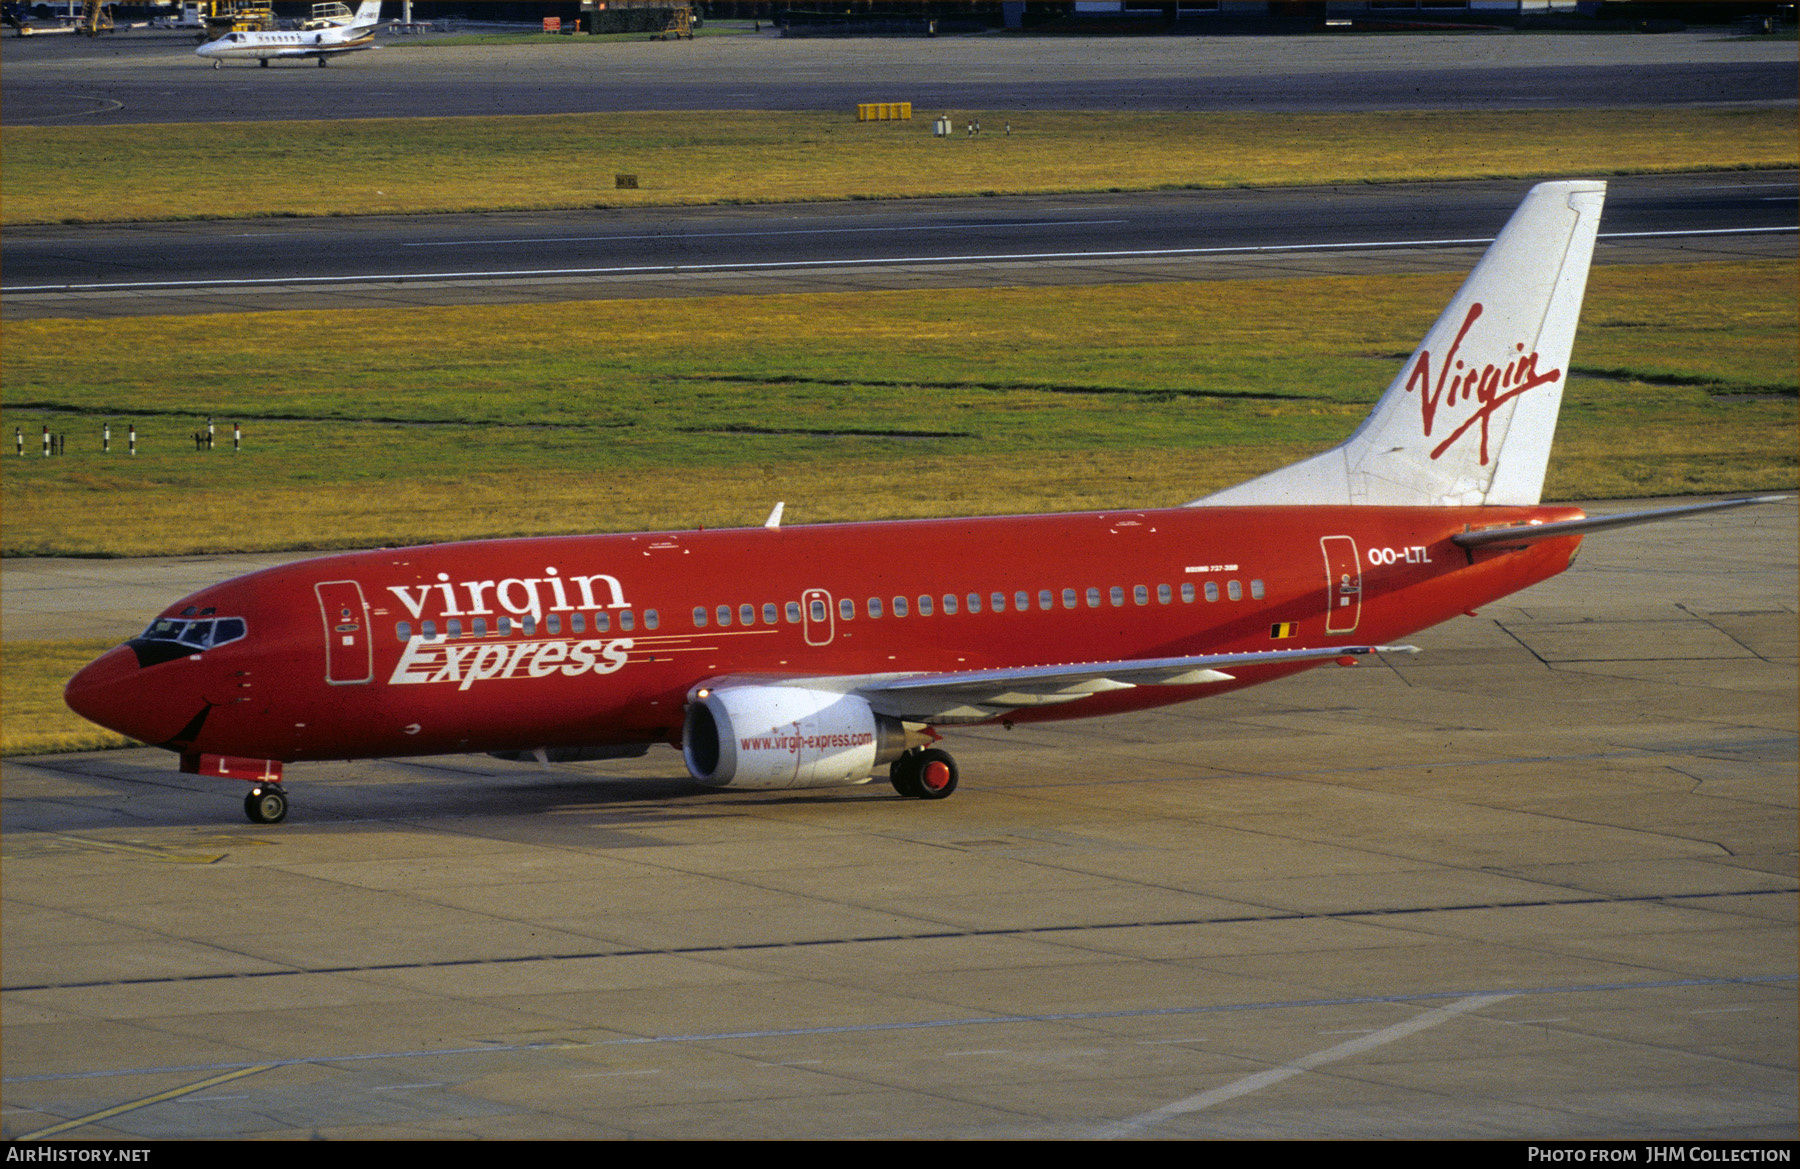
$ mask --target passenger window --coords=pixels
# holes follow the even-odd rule
[[[1062,605],[1064,609],[1074,609],[1077,605],[1077,593],[1075,589],[1071,588],[1066,588],[1062,590]]]
[[[559,616],[555,614],[551,614],[546,619],[546,628],[548,633],[552,635],[559,635],[561,632],[561,621]]]
[[[778,614],[777,605],[773,603],[765,603],[762,607],[762,618],[764,623],[770,625],[775,625],[778,621]]]
[[[842,619],[847,620],[853,620],[855,610],[853,602],[848,598],[842,598],[839,603],[839,614]]]
[[[696,628],[705,628],[708,623],[708,615],[707,611],[704,607],[696,606],[693,611],[693,622]]]
[[[1264,596],[1264,582],[1260,579],[1253,579],[1250,583],[1250,594],[1253,599],[1261,600]]]
[[[1242,592],[1240,583],[1236,580],[1232,580],[1227,583],[1227,592],[1228,598],[1232,601],[1237,601],[1241,599]]]
[[[582,634],[585,630],[585,620],[583,614],[578,612],[571,615],[571,633],[576,634]]]
[[[502,616],[497,619],[496,626],[496,633],[500,636],[510,636],[512,631],[512,626],[510,617]]]
[[[971,592],[965,596],[967,613],[974,614],[978,614],[982,612],[982,600],[980,594]]]
[[[1204,586],[1205,598],[1207,602],[1217,602],[1219,599],[1219,592],[1217,583],[1212,581],[1207,581]]]
[[[644,625],[647,630],[654,630],[658,628],[660,624],[660,614],[658,610],[653,609],[645,610],[644,617]]]
[[[456,639],[462,637],[462,622],[458,619],[451,619],[447,622],[446,629],[446,637],[449,639]]]
[[[536,630],[536,619],[530,616],[527,616],[521,619],[521,629],[524,636],[529,637],[535,636]]]
[[[630,631],[634,629],[635,625],[634,613],[630,610],[625,610],[620,612],[619,617],[619,626],[621,631]],[[597,615],[597,623],[605,615]]]
[[[1180,588],[1181,598],[1184,603],[1192,603],[1195,599],[1195,590],[1192,582],[1183,582]]]
[[[1164,604],[1170,603],[1172,599],[1172,592],[1169,584],[1159,584],[1157,587],[1157,596],[1159,603]]]
[[[896,618],[904,618],[908,616],[910,611],[907,598],[898,596],[893,598],[892,603],[892,607],[893,613]]]
[[[933,615],[933,599],[928,595],[922,595],[917,598],[917,610],[919,615],[923,617],[928,617]]]
[[[1133,594],[1134,602],[1138,605],[1146,605],[1149,601],[1149,595],[1147,587],[1141,584],[1134,587]]]
[[[411,638],[411,628],[408,622],[403,621],[397,623],[395,627],[396,638],[400,642],[405,643]]]
[[[436,637],[435,621],[423,621],[421,627],[421,637],[431,639]]]
[[[1123,606],[1125,599],[1124,591],[1122,586],[1112,586],[1109,591],[1109,599],[1112,606],[1119,607]]]
[[[1101,595],[1100,590],[1096,587],[1089,587],[1086,591],[1086,603],[1089,608],[1098,608],[1101,604]]]
[[[721,605],[717,607],[716,615],[718,624],[721,628],[728,627],[732,624],[732,611],[729,605]]]
[[[593,632],[602,633],[609,631],[611,624],[611,620],[608,614],[604,612],[595,612],[593,616]],[[621,617],[622,623],[624,615],[623,613]]]
[[[750,626],[755,625],[756,615],[755,606],[751,604],[741,604],[738,611],[738,618],[741,625]]]
[[[1006,599],[1004,594],[999,592],[994,592],[990,596],[992,611],[996,613],[1002,613],[1006,611]]]
[[[942,606],[942,610],[945,615],[955,615],[958,611],[958,598],[953,594],[946,594],[941,598]]]
[[[866,607],[868,615],[871,619],[879,619],[883,614],[883,607],[881,599],[877,597],[868,598]]]
[[[786,620],[790,623],[798,623],[801,619],[801,608],[798,602],[791,601],[786,603],[785,611],[786,615]]]
[[[1053,606],[1053,597],[1051,591],[1047,589],[1039,590],[1038,597],[1038,606],[1041,611],[1049,611]]]

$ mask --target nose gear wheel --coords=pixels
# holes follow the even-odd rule
[[[272,824],[284,821],[288,813],[288,798],[283,788],[276,784],[254,786],[246,796],[244,803],[246,814],[252,822],[260,824]]]

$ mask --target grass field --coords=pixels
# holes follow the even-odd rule
[[[227,136],[204,124],[145,127],[5,127],[0,182],[0,224],[258,216],[297,216],[837,199],[1638,173],[1795,166],[1800,159],[1800,133],[1788,109],[1627,110],[1385,113],[1326,115],[951,112],[959,134],[935,140],[927,115],[910,122],[854,122],[853,113],[703,112],[235,123]],[[615,175],[637,175],[638,190],[617,190]],[[975,139],[959,131],[973,118],[985,128]]]
[[[1402,275],[1208,283],[421,308],[377,316],[303,312],[8,324],[4,416],[31,437],[29,458],[4,458],[4,554],[130,555],[343,547],[502,535],[754,524],[781,498],[791,521],[1173,505],[1338,442],[1365,414],[1459,281],[1455,276]],[[1772,262],[1603,268],[1593,274],[1547,493],[1558,499],[1777,489],[1795,484],[1797,298],[1792,264]],[[196,455],[190,436],[212,414],[227,448]],[[42,424],[69,435],[67,456],[42,459],[36,438]],[[141,455],[122,454],[125,423],[138,425]],[[229,453],[231,422],[246,425],[246,452]],[[114,454],[98,453],[100,424],[114,422]],[[330,347],[297,343],[329,331]]]
[[[90,750],[132,745],[132,740],[86,721],[67,708],[61,697],[64,684],[77,670],[117,642],[82,640],[74,641],[8,641],[0,651],[0,756]]]

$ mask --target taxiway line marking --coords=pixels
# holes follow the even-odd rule
[[[374,972],[524,964],[654,956],[731,953],[899,942],[919,942],[956,938],[1044,936],[1146,928],[1193,927],[1321,920],[1396,919],[1413,915],[1526,908],[1567,908],[1596,905],[1690,902],[1756,896],[1793,896],[1794,889],[1769,888],[1697,893],[1649,894],[1624,898],[1598,897],[1375,908],[1362,910],[1252,914],[1201,918],[1057,923],[1031,926],[859,935],[742,943],[539,953],[483,958],[456,958],[427,961],[324,967],[283,967],[264,970],[233,970],[215,973],[0,986],[0,993],[278,978],[311,975],[365,974]],[[452,770],[404,760],[394,761],[426,770]],[[629,826],[615,831],[634,831]]]
[[[141,291],[216,288],[238,288],[380,283],[407,283],[450,280],[535,279],[589,276],[677,275],[778,270],[806,270],[923,264],[952,264],[1071,260],[1146,259],[1216,255],[1285,253],[1479,245],[1493,243],[1493,237],[1360,242],[1294,245],[1259,245],[1235,247],[948,255],[830,260],[796,260],[680,265],[644,265],[605,267],[464,271],[75,284],[0,286],[7,294]],[[1600,234],[1600,240],[1799,233],[1799,226]]]
[[[1313,1069],[1392,1043],[1441,1024],[1454,1018],[1515,996],[1512,992],[1470,996],[1390,1026],[1328,1048],[1305,1055],[1277,1067],[1242,1078],[1229,1084],[1184,1098],[1102,1129],[1098,1136],[1111,1139],[1133,1135],[1175,1117],[1203,1110],[1274,1085]]]
[[[31,1140],[54,1136],[73,1129],[100,1122],[125,1113],[181,1097],[203,1089],[272,1069],[279,1065],[271,1063],[239,1068],[195,1083],[124,1103],[23,1135],[18,1140]]]

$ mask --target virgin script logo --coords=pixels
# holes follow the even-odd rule
[[[1539,355],[1535,350],[1527,354],[1523,342],[1514,344],[1515,354],[1503,366],[1490,363],[1476,367],[1456,357],[1465,337],[1484,309],[1480,303],[1473,303],[1433,381],[1431,372],[1432,354],[1422,349],[1405,387],[1407,392],[1419,390],[1424,436],[1431,438],[1439,407],[1454,407],[1459,401],[1479,403],[1429,454],[1435,461],[1472,426],[1480,424],[1480,464],[1489,463],[1488,439],[1490,417],[1500,405],[1536,387],[1556,382],[1561,376],[1561,370],[1539,371],[1536,367]]]

